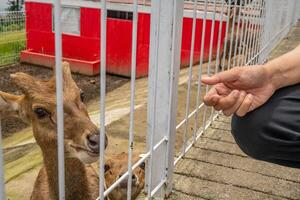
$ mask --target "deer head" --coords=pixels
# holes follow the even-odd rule
[[[110,159],[105,162],[105,179],[107,187],[111,186],[111,185],[125,173],[127,172],[128,168],[128,154],[124,153],[122,153],[114,156]],[[135,199],[144,187],[145,171],[145,163],[142,163],[139,167],[134,170],[132,174],[132,194],[131,199]],[[118,200],[126,200],[127,198],[127,187],[128,179],[126,179],[122,182],[121,182],[119,186],[109,194],[109,198],[111,199]],[[133,157],[133,162],[137,161],[139,157],[135,155]]]
[[[24,73],[11,74],[11,78],[16,85],[20,88],[23,93],[24,94],[19,96],[6,93],[0,91],[0,117],[16,117],[20,118],[24,121],[32,124],[34,136],[44,155],[56,155],[57,139],[57,128],[56,95],[55,76],[47,81],[39,80],[31,76]],[[64,136],[65,158],[77,158],[84,163],[90,163],[94,162],[98,159],[99,149],[99,130],[89,117],[86,107],[82,100],[83,96],[82,91],[78,88],[71,75],[69,64],[65,62],[63,64],[63,85],[64,97],[63,101],[64,113]]]

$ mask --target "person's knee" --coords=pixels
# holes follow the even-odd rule
[[[249,156],[255,159],[262,160],[266,160],[268,156],[270,153],[266,145],[264,137],[264,133],[263,131],[265,127],[264,127],[266,123],[261,123],[263,122],[258,115],[260,114],[258,113],[253,112],[248,114],[244,117],[233,116],[232,119],[231,128],[232,134],[236,142],[242,151]]]

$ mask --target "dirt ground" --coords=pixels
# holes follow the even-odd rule
[[[127,151],[128,145],[128,134],[130,118],[129,113],[127,115],[112,123],[107,126],[106,129],[109,139],[111,138],[108,148],[108,151],[112,150],[111,153],[118,153],[123,151]],[[135,111],[135,126],[134,139],[135,145],[134,150],[137,153],[146,152],[145,146],[146,142],[147,126],[147,104],[146,104]],[[180,85],[178,92],[178,98],[177,121],[177,125],[185,118],[187,89],[187,83]],[[177,130],[175,147],[177,156],[182,149],[183,145],[184,136],[185,128],[185,123]],[[197,85],[194,80],[191,85],[190,102],[190,107],[189,111],[192,112],[196,107],[196,103]],[[189,119],[188,124],[186,135],[187,140],[190,141],[195,131],[195,126],[196,120],[195,115]],[[199,111],[197,122],[198,124],[198,128],[202,126],[203,120],[203,115],[205,107],[202,107]],[[211,109],[207,109],[206,120],[210,115]],[[202,85],[202,94],[204,94],[205,89]],[[119,139],[115,142],[113,138],[117,138]],[[200,101],[202,98],[201,94]]]
[[[17,72],[23,72],[31,75],[40,79],[49,79],[53,74],[53,70],[51,69],[38,66],[29,65],[25,64],[18,64],[4,67],[0,67],[0,91],[13,93],[16,94],[20,94],[20,92],[16,86],[11,82],[10,75]],[[99,97],[100,85],[99,75],[97,76],[86,76],[78,74],[73,74],[74,79],[80,88],[84,91],[85,99],[86,103],[90,102],[90,101]],[[28,126],[20,120],[16,119],[7,119],[3,118],[2,121],[2,133],[4,138]],[[118,76],[107,75],[106,80],[106,91],[109,92],[118,87],[129,81],[130,79]]]

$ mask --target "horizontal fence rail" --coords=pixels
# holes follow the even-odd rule
[[[132,0],[128,5],[132,14],[131,68],[128,143],[128,159],[126,163],[127,171],[117,178],[111,186],[107,187],[105,177],[105,159],[107,155],[105,151],[106,115],[106,80],[108,47],[107,42],[108,35],[107,26],[108,10],[118,4],[110,0],[97,2],[97,9],[101,9],[100,14],[100,41],[100,90],[94,92],[99,92],[100,97],[99,108],[100,139],[99,152],[99,200],[110,198],[110,194],[123,182],[127,181],[127,191],[126,196],[128,200],[132,199],[132,186],[133,173],[142,163],[146,163],[145,180],[145,190],[148,199],[155,198],[164,198],[170,195],[172,191],[173,175],[174,166],[179,162],[205,132],[214,120],[218,117],[219,113],[205,105],[202,100],[203,96],[209,91],[209,86],[202,86],[201,81],[202,75],[210,76],[216,73],[238,66],[254,65],[266,62],[273,48],[284,38],[299,19],[300,2],[296,0],[243,0],[239,1],[221,0],[168,0],[146,1]],[[150,24],[149,65],[147,111],[146,149],[138,161],[133,162],[135,125],[136,87],[137,59],[139,51],[138,45],[140,20],[139,15],[141,11],[150,12]],[[56,87],[57,136],[59,199],[62,200],[66,199],[65,183],[64,114],[64,82],[62,62],[63,58],[62,45],[61,9],[68,1],[55,0],[53,4],[54,16]],[[13,55],[14,60],[25,46],[25,17],[24,12],[0,13],[0,65],[11,63],[8,53],[1,53],[2,49],[8,49],[15,45],[18,46]],[[5,199],[3,149],[0,147],[0,200]],[[180,83],[181,57],[185,52],[188,58],[185,82]],[[186,32],[191,35],[187,52],[181,51]],[[184,96],[184,115],[178,115],[178,110],[180,95]],[[191,24],[190,30],[183,29],[189,19]],[[7,38],[13,38],[10,44],[6,47]],[[2,143],[1,136],[1,122],[0,125],[0,143]],[[184,92],[179,94],[183,86]],[[185,15],[189,9],[189,16]]]

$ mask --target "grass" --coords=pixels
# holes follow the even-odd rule
[[[21,30],[23,31],[5,32],[0,33],[0,67],[9,64],[11,64],[18,61],[19,59],[19,54],[21,50],[25,49],[25,40],[26,42],[25,35],[25,30]]]

